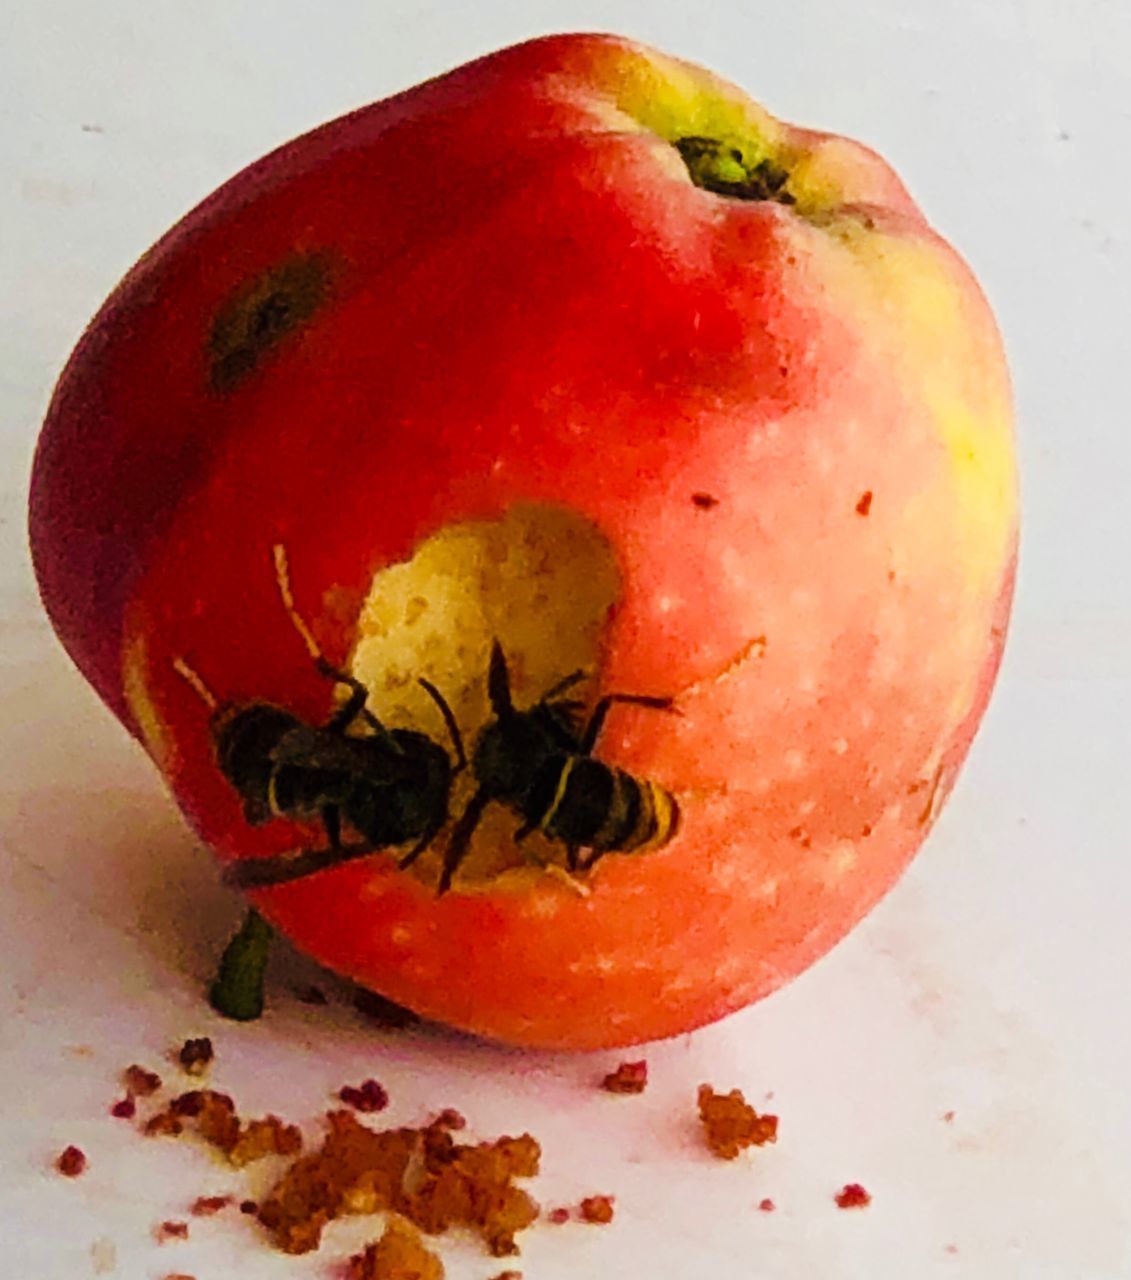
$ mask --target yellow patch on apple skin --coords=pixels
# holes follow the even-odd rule
[[[848,139],[798,130],[774,117],[743,90],[702,67],[627,41],[602,46],[595,80],[612,85],[611,100],[606,107],[588,105],[612,129],[623,132],[628,121],[667,144],[667,157],[659,150],[658,162],[675,176],[687,179],[687,170],[672,144],[688,137],[710,138],[740,151],[747,169],[765,162],[785,171],[794,214],[818,222],[836,214],[847,204],[875,204],[908,207],[908,199],[898,179],[880,157]]]
[[[805,251],[820,256],[814,267],[863,346],[897,375],[910,405],[924,405],[925,417],[944,452],[947,471],[936,480],[924,475],[926,485],[947,484],[949,496],[921,494],[939,510],[950,508],[951,555],[967,586],[989,601],[995,597],[1015,541],[1017,522],[1017,480],[1009,384],[998,335],[988,308],[966,266],[939,240],[908,228],[903,234],[878,227],[867,229],[855,218],[842,218],[826,237],[807,229]]]
[[[782,131],[782,124],[736,87],[700,67],[632,45],[630,53],[612,56],[606,75],[613,82],[615,107],[669,143],[686,136],[705,136],[742,146],[748,161],[772,158]]]
[[[161,772],[168,777],[175,752],[172,734],[157,709],[150,695],[148,681],[148,647],[140,607],[133,605],[126,610],[122,656],[122,673],[123,693],[140,735],[142,744]]]

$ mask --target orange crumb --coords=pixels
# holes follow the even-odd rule
[[[330,1132],[319,1150],[295,1161],[260,1206],[258,1217],[280,1248],[289,1253],[304,1253],[317,1247],[325,1224],[341,1215],[394,1210],[428,1233],[440,1233],[457,1224],[473,1228],[495,1256],[516,1252],[515,1234],[535,1220],[539,1208],[526,1192],[513,1185],[512,1179],[536,1174],[541,1148],[529,1135],[473,1145],[457,1144],[448,1129],[436,1121],[421,1129],[404,1128],[376,1131],[360,1123],[349,1110],[329,1113]]]
[[[835,1202],[840,1209],[862,1208],[870,1204],[872,1198],[869,1192],[859,1183],[851,1183],[845,1185],[835,1197]]]
[[[286,1124],[274,1115],[245,1122],[236,1114],[234,1102],[229,1095],[210,1089],[189,1091],[173,1098],[167,1109],[152,1116],[143,1129],[147,1135],[180,1135],[190,1120],[196,1133],[207,1143],[223,1153],[234,1167],[241,1168],[268,1155],[295,1155],[302,1149],[302,1136],[297,1126]]]
[[[68,1145],[60,1154],[55,1162],[58,1172],[68,1177],[76,1177],[82,1174],[87,1166],[87,1156],[78,1146]]]
[[[188,1238],[189,1231],[187,1222],[174,1220],[167,1220],[157,1225],[154,1233],[159,1243],[165,1243],[171,1240],[184,1240]]]
[[[741,1091],[736,1089],[725,1095],[716,1093],[709,1084],[701,1084],[698,1093],[699,1114],[704,1128],[706,1143],[713,1153],[722,1159],[735,1159],[744,1148],[776,1142],[779,1118],[774,1115],[760,1115],[747,1103]]]
[[[191,1075],[202,1075],[208,1070],[214,1058],[214,1049],[210,1038],[206,1036],[186,1039],[177,1053],[177,1060],[184,1071]]]
[[[380,1239],[349,1259],[347,1276],[349,1280],[443,1280],[444,1268],[439,1258],[424,1245],[419,1230],[399,1215],[392,1214]]]
[[[128,1093],[136,1097],[145,1097],[150,1096],[160,1088],[162,1083],[160,1076],[138,1064],[132,1064],[123,1071],[123,1080]]]
[[[193,1216],[211,1216],[223,1210],[234,1202],[234,1196],[228,1195],[206,1196],[198,1197],[193,1203],[190,1210]]]
[[[183,1123],[171,1110],[157,1113],[148,1119],[143,1127],[143,1133],[147,1136],[179,1136],[183,1131]]]
[[[604,1225],[612,1221],[614,1216],[614,1198],[607,1195],[595,1195],[582,1200],[580,1206],[580,1216],[582,1220],[588,1223]]]
[[[638,1094],[643,1092],[647,1086],[648,1072],[646,1060],[634,1062],[623,1062],[615,1070],[604,1077],[601,1087],[606,1091],[618,1094]]]

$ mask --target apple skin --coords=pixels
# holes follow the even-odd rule
[[[710,1022],[771,992],[832,948],[896,881],[937,817],[985,709],[1002,653],[1017,560],[1017,494],[1008,375],[993,317],[967,266],[928,226],[887,164],[859,143],[782,124],[712,74],[616,36],[567,35],[511,47],[315,130],[241,172],[179,223],[130,272],[89,327],[61,379],[39,440],[31,491],[31,545],[43,600],[64,646],[104,700],[151,754],[196,830],[224,861],[292,848],[312,834],[282,821],[251,830],[212,757],[206,716],[171,664],[184,654],[226,698],[267,698],[318,722],[331,695],[280,614],[268,549],[286,543],[297,603],[332,661],[348,662],[360,605],[375,574],[453,522],[498,519],[520,502],[565,507],[592,523],[613,550],[623,585],[600,644],[600,689],[675,694],[680,714],[662,721],[626,708],[610,718],[598,755],[671,789],[685,816],[676,840],[648,856],[605,857],[580,896],[548,875],[460,887],[443,897],[381,855],[251,896],[259,910],[315,958],[429,1017],[510,1043],[577,1049],[645,1042]],[[736,200],[694,186],[672,142],[689,135],[725,138],[786,169],[794,202]],[[290,318],[270,314],[270,294],[281,279]]]

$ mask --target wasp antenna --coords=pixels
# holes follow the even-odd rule
[[[277,585],[285,609],[295,629],[298,633],[312,659],[317,663],[324,661],[322,652],[309,628],[298,612],[291,587],[286,549],[282,543],[276,543],[272,550]]]
[[[210,711],[215,712],[219,706],[219,701],[211,691],[197,672],[182,659],[178,657],[173,662],[173,668],[193,689]]]

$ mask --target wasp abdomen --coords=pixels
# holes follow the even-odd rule
[[[214,749],[218,766],[225,777],[244,800],[245,815],[250,824],[264,823],[274,815],[271,792],[275,769],[273,753],[278,744],[301,723],[294,715],[272,704],[256,702],[231,708],[217,717],[213,727]]]
[[[597,852],[630,851],[662,846],[673,837],[677,829],[679,813],[675,798],[657,783],[642,779],[590,757],[562,757],[556,790],[550,805],[538,825],[545,834],[571,845],[589,848]]]

